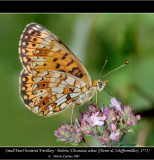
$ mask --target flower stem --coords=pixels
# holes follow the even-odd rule
[[[88,147],[88,146],[84,137],[83,136],[83,140],[82,144],[87,147]]]
[[[126,133],[124,132],[122,136],[118,145],[119,146],[121,146],[124,136],[125,138]]]

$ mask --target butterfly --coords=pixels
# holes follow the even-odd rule
[[[72,113],[73,116],[74,105],[80,106],[87,101],[91,100],[94,95],[96,94],[104,88],[108,82],[108,80],[103,81],[102,83],[101,79],[96,80],[92,80],[88,72],[84,66],[80,61],[70,50],[58,37],[48,30],[39,24],[35,23],[29,23],[26,27],[21,36],[19,44],[19,53],[21,62],[23,66],[23,69],[20,76],[20,94],[23,101],[30,110],[39,115],[46,116],[50,116],[61,112],[73,104]]]

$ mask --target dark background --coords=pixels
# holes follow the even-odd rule
[[[110,80],[106,88],[110,93],[124,104],[130,105],[135,108],[136,112],[142,114],[142,118],[137,126],[134,127],[134,133],[127,133],[124,139],[124,143],[135,144],[138,146],[154,146],[154,120],[153,116],[154,102],[154,14],[100,14],[74,14],[0,14],[0,124],[1,128],[0,133],[0,146],[69,146],[71,145],[60,142],[56,142],[56,138],[53,134],[60,124],[70,123],[71,117],[71,111],[72,107],[54,116],[45,118],[36,115],[27,109],[20,99],[19,90],[19,78],[22,67],[19,59],[18,46],[20,37],[25,27],[28,23],[35,22],[41,24],[59,37],[73,52],[82,62],[89,72],[93,80],[98,79],[102,66],[107,55],[109,60],[104,70],[103,74],[104,74],[119,66],[129,60],[129,65],[104,78]],[[103,104],[110,104],[110,95],[104,90],[99,94],[98,101],[99,108],[101,108]],[[95,138],[86,137],[87,143],[91,146],[99,146]],[[86,105],[90,103],[88,102],[80,108],[82,112],[86,112]],[[74,118],[79,118],[79,114],[76,107],[74,114]]]

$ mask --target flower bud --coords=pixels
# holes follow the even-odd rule
[[[98,138],[98,141],[103,144],[106,143],[107,143],[111,141],[109,137],[109,132],[106,130],[104,130],[103,135]]]
[[[87,105],[87,112],[98,112],[97,107],[95,105],[89,104],[91,105]]]
[[[115,132],[117,127],[116,128],[116,124],[111,124],[111,131],[114,132]]]
[[[129,127],[131,125],[131,121],[129,120],[128,119],[126,123]]]
[[[139,120],[141,119],[141,116],[140,115],[136,115],[136,119]]]
[[[132,115],[132,107],[129,105],[124,105],[124,112],[130,115],[131,113]]]
[[[114,117],[116,116],[112,117],[112,122],[115,122],[116,121],[116,117]]]

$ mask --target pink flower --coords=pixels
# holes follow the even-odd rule
[[[110,108],[105,108],[104,106],[101,108],[103,115],[108,115],[108,114],[110,110]]]
[[[111,124],[111,131],[114,132],[115,132],[117,127],[116,128],[116,124]]]
[[[118,139],[116,138],[120,139],[119,138],[120,133],[119,132],[115,133],[113,132],[111,133],[109,138],[113,140],[114,141]]]
[[[76,117],[75,122],[77,125],[77,127],[80,127],[80,125],[77,118]]]
[[[139,120],[141,119],[141,116],[140,115],[136,115],[136,119]]]
[[[90,116],[84,115],[85,122],[86,120],[89,124],[90,125],[93,127],[97,125],[101,126],[104,125],[104,121],[106,118],[106,116],[101,116],[103,117],[98,116],[99,112],[94,113],[92,116]]]
[[[129,120],[128,119],[126,123],[128,126],[131,125],[131,121]]]
[[[129,105],[122,105],[116,98],[112,97],[111,98],[111,102],[110,106],[108,105],[103,105],[100,111],[99,109],[99,112],[96,106],[97,105],[89,105],[87,106],[87,110],[85,113],[81,113],[80,116],[80,123],[76,118],[74,125],[73,124],[71,131],[70,128],[71,125],[65,123],[65,124],[60,126],[55,132],[55,136],[57,136],[58,140],[59,141],[63,141],[67,143],[72,143],[73,145],[77,145],[84,142],[84,136],[97,136],[98,138],[98,142],[102,143],[103,146],[109,146],[113,145],[110,143],[119,141],[120,136],[124,134],[126,132],[133,126],[138,124],[141,117],[140,115],[135,115],[134,109]]]
[[[117,98],[111,97],[111,102],[110,107],[115,107],[117,111],[121,111],[121,103],[120,102],[115,99]]]

